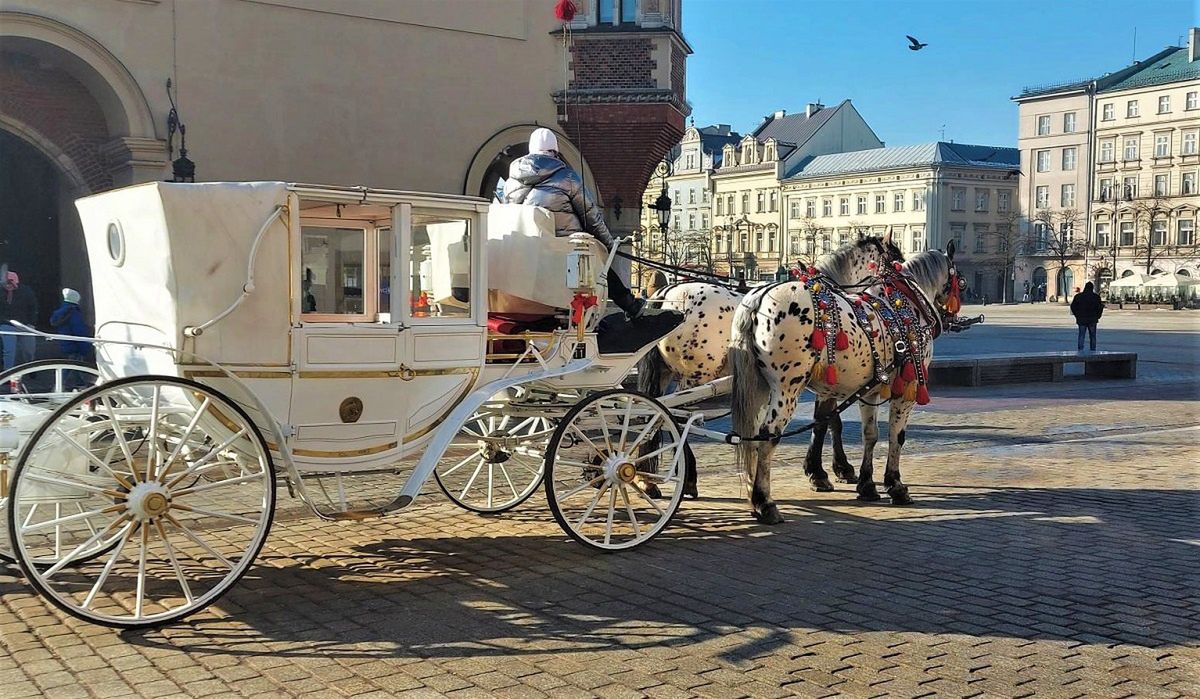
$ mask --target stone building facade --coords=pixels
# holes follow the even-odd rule
[[[617,230],[636,227],[636,203],[653,169],[684,131],[687,45],[680,33],[680,0],[582,0],[567,40],[551,3],[511,0],[472,3],[467,13],[461,3],[346,3],[333,0],[5,0],[0,11],[0,261],[9,262],[38,293],[47,315],[62,285],[88,291],[88,270],[73,199],[115,186],[172,178],[172,160],[180,157],[181,133],[169,142],[168,116],[175,101],[197,180],[283,180],[461,193],[490,197],[535,127],[556,128],[565,157],[582,172]]]

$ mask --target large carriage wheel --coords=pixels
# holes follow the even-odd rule
[[[14,367],[0,374],[0,400],[14,400],[54,408],[68,400],[73,394],[87,389],[99,382],[99,372],[94,366],[71,360],[49,359],[31,362]]]
[[[683,492],[684,442],[672,415],[655,399],[631,390],[616,389],[592,394],[573,407],[563,418],[551,439],[546,458],[546,493],[554,518],[571,537],[588,546],[605,551],[629,549],[651,540],[665,528],[679,507]],[[651,484],[659,489],[659,498],[646,493]],[[642,447],[657,441],[657,447],[648,452]]]
[[[127,628],[151,626],[178,620],[214,602],[246,572],[268,536],[275,505],[275,474],[267,447],[257,428],[243,410],[217,392],[198,383],[171,377],[132,377],[97,386],[66,403],[38,428],[23,448],[12,476],[7,521],[13,552],[32,585],[58,607],[76,617],[104,625]],[[83,512],[53,516],[37,515],[49,503],[75,503]],[[83,560],[105,541],[116,543],[91,561]]]
[[[530,497],[542,483],[546,444],[554,429],[554,422],[541,415],[518,416],[504,413],[504,404],[474,414],[462,428],[435,469],[434,475],[439,487],[450,500],[462,508],[479,513],[500,513],[516,507]]]

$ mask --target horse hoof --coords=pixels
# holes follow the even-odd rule
[[[643,490],[647,496],[653,499],[661,499],[662,495],[661,491],[657,485],[651,482],[643,482]]]
[[[874,484],[870,484],[868,487],[859,489],[857,497],[858,500],[866,502],[872,502],[880,500],[881,497],[874,486]]]
[[[834,474],[837,480],[842,483],[857,483],[857,476],[853,467],[847,464],[843,465],[834,464]]]
[[[813,490],[817,492],[831,492],[835,489],[827,476],[820,476],[816,477],[810,478],[810,485]]]
[[[696,501],[699,497],[696,483],[685,483],[683,489],[683,495]]]
[[[772,525],[782,523],[784,520],[780,514],[776,505],[772,503],[763,507],[761,511],[755,511],[754,515],[756,520],[761,524]]]
[[[909,496],[907,486],[900,485],[888,489],[888,493],[891,499],[891,504],[898,506],[905,506],[913,504],[913,499]]]

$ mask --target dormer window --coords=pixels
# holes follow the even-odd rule
[[[764,162],[771,162],[777,160],[777,153],[776,144],[772,141],[768,141],[764,147]]]

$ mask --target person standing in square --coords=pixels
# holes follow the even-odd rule
[[[1099,296],[1094,291],[1094,284],[1090,281],[1086,283],[1083,291],[1075,295],[1070,305],[1070,310],[1076,321],[1078,328],[1078,338],[1077,347],[1078,351],[1084,351],[1084,339],[1085,333],[1089,335],[1090,341],[1089,347],[1091,351],[1096,351],[1096,336],[1098,322],[1103,313],[1104,305]]]

